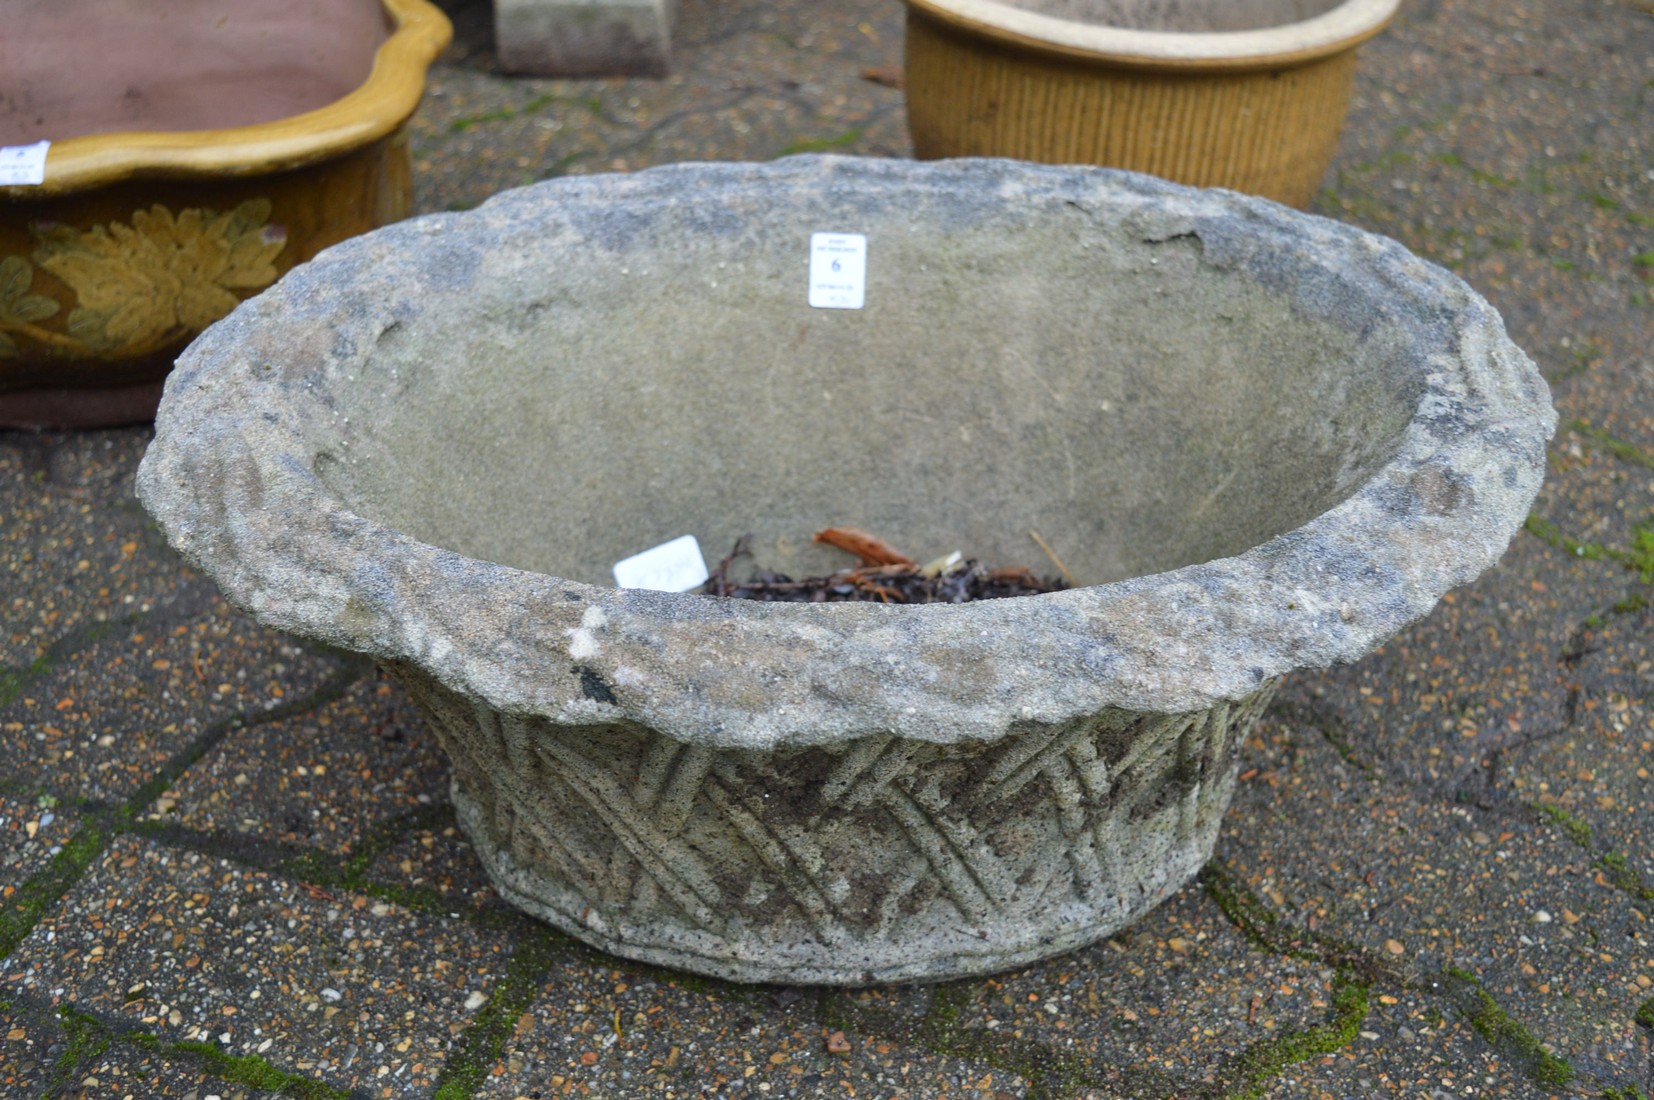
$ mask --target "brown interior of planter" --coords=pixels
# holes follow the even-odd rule
[[[320,108],[348,94],[368,79],[377,50],[392,29],[378,0],[6,0],[0,47],[0,145],[14,145],[120,131],[185,131],[239,127],[277,120]]]
[[[1279,27],[1311,19],[1337,8],[1345,0],[1006,0],[1012,6],[1045,15],[1085,23],[1131,30],[1189,33],[1237,32]]]

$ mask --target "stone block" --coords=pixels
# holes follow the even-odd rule
[[[496,41],[501,67],[512,73],[555,77],[626,75],[661,76],[669,70],[670,38],[677,7],[676,0],[495,0]]]

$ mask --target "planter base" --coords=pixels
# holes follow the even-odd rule
[[[1195,714],[1145,716],[1116,711],[979,746],[941,746],[887,737],[789,751],[761,752],[685,746],[633,725],[571,726],[499,713],[470,702],[406,665],[385,669],[408,689],[454,762],[453,796],[460,822],[504,898],[575,936],[615,954],[737,981],[846,985],[949,978],[1004,970],[1092,943],[1122,928],[1181,887],[1208,860],[1233,789],[1238,749],[1273,691],[1272,684],[1238,704]]]
[[[135,384],[95,388],[74,388],[64,387],[0,392],[0,428],[81,429],[111,427],[144,422],[152,419],[162,394],[164,381],[157,380]]]

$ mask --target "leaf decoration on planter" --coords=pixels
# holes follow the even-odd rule
[[[0,260],[0,357],[13,357],[19,352],[15,341],[7,330],[27,332],[38,322],[54,315],[59,311],[59,303],[48,297],[29,293],[32,288],[34,270],[28,260],[21,256],[12,255]]]
[[[130,224],[115,222],[82,231],[63,225],[36,226],[35,263],[74,289],[78,305],[67,316],[68,338],[91,354],[107,357],[146,354],[200,331],[229,312],[249,293],[271,284],[278,274],[273,262],[287,242],[284,228],[267,224],[272,207],[268,199],[252,199],[227,212],[192,207],[174,213],[158,203],[133,213]]]

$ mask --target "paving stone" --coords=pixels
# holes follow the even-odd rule
[[[1551,377],[1563,415],[1648,417],[1654,383],[1648,342],[1635,336],[1651,323],[1648,271],[1633,260],[1653,245],[1654,190],[1645,128],[1647,64],[1654,36],[1646,11],[1548,1],[1521,5],[1426,4],[1405,6],[1393,29],[1362,50],[1367,72],[1385,71],[1387,80],[1361,83],[1321,210],[1382,228],[1425,256],[1459,270],[1502,311],[1513,335]]]
[[[409,127],[416,168],[416,205],[423,210],[468,208],[499,190],[558,175],[631,170],[681,160],[754,160],[809,150],[892,156],[910,154],[900,90],[866,76],[900,71],[903,13],[899,5],[871,0],[850,0],[827,7],[740,0],[717,4],[684,3],[674,38],[674,72],[662,80],[500,80],[484,3],[457,0],[444,4],[456,26],[455,44],[434,69],[424,105]]]
[[[7,1097],[35,1097],[41,1095],[54,1084],[55,1064],[66,1048],[65,1036],[54,1015],[35,1006],[23,1005],[7,994],[0,994],[0,1088]]]
[[[176,560],[153,528],[133,495],[132,476],[150,434],[146,430],[70,433],[0,431],[0,577],[7,578],[0,591],[0,668],[24,669],[45,655],[54,641],[169,603],[180,586]]]
[[[1407,789],[1351,767],[1318,730],[1266,722],[1259,731],[1268,748],[1253,758],[1257,776],[1240,786],[1218,857],[1271,911],[1295,928],[1353,945],[1396,967],[1395,979],[1377,982],[1373,993],[1399,996],[1407,985],[1433,990],[1429,1012],[1462,1019],[1477,999],[1445,991],[1450,970],[1472,975],[1505,1015],[1576,1068],[1607,1082],[1630,1083],[1641,1070],[1641,1053],[1631,1021],[1641,1002],[1635,976],[1654,967],[1654,943],[1647,917],[1621,892],[1598,880],[1587,855],[1560,833],[1509,807],[1501,814]],[[1467,1036],[1468,1049],[1450,1053],[1447,1060],[1470,1061],[1486,1041]],[[1293,844],[1288,837],[1337,835],[1337,846]],[[1508,1074],[1515,1059],[1509,1048],[1500,1051]]]
[[[119,629],[64,656],[50,671],[30,682],[8,705],[0,706],[0,756],[12,761],[11,779],[48,787],[62,799],[81,798],[120,803],[215,724],[239,716],[253,721],[281,707],[294,705],[338,672],[339,659],[301,646],[289,637],[256,625],[211,593],[203,592],[196,605],[178,614],[159,615]]]
[[[1523,802],[1541,807],[1555,825],[1595,860],[1624,861],[1625,872],[1654,890],[1654,841],[1647,824],[1654,819],[1654,784],[1649,781],[1654,765],[1654,693],[1649,687],[1651,641],[1654,637],[1654,615],[1646,610],[1612,618],[1581,641],[1593,650],[1575,665],[1581,680],[1578,692],[1570,695],[1573,720],[1552,737],[1536,740],[1506,754],[1505,765],[1511,790]],[[1626,889],[1637,892],[1628,876]]]
[[[349,1089],[422,1089],[433,1084],[452,1043],[495,981],[507,947],[504,937],[485,937],[465,923],[423,915],[361,895],[330,892],[127,836],[118,840],[70,894],[0,966],[0,989],[83,1009],[133,1027],[151,1028],[161,1040],[207,1042],[232,1055],[260,1054],[281,1069]]]
[[[320,848],[333,853],[348,853],[375,825],[446,799],[449,771],[441,749],[399,689],[368,672],[338,698],[283,720],[234,731],[173,785],[171,818],[188,829],[247,834],[278,843]]]
[[[366,872],[366,881],[381,887],[434,892],[451,912],[488,911],[498,914],[518,913],[500,898],[469,843],[459,831],[450,807],[436,827],[414,829],[384,852]]]
[[[226,1081],[205,1069],[199,1061],[183,1055],[170,1055],[142,1046],[116,1040],[103,1051],[79,1065],[54,1100],[151,1100],[162,1097],[189,1100],[274,1100],[284,1094]]]
[[[979,1036],[986,1034],[1077,1060],[1080,1080],[1095,1087],[1113,1087],[1134,1093],[1174,1092],[1214,1084],[1247,1048],[1326,1023],[1330,1008],[1332,971],[1319,963],[1254,950],[1198,885],[1190,885],[1129,929],[1102,944],[1019,971],[976,983],[954,1022],[959,1029]]]
[[[1279,711],[1316,730],[1318,737],[1342,748],[1346,766],[1434,791],[1453,801],[1483,800],[1498,781],[1497,760],[1508,748],[1548,734],[1564,721],[1569,693],[1560,658],[1574,645],[1582,607],[1605,607],[1623,594],[1623,578],[1598,562],[1580,561],[1554,550],[1529,534],[1519,534],[1501,564],[1478,582],[1449,594],[1430,616],[1406,630],[1361,663],[1288,678],[1277,698]]]
[[[1376,993],[1354,1042],[1337,1052],[1284,1068],[1262,1096],[1271,1100],[1291,1098],[1399,1097],[1441,1100],[1471,1096],[1534,1100],[1557,1095],[1552,1089],[1538,1085],[1516,1071],[1486,1044],[1468,1023],[1442,1011],[1432,999],[1403,991],[1392,1004],[1385,1004]]]
[[[207,1060],[188,1052],[172,1049],[139,1031],[119,1036],[88,1017],[65,1019],[37,1004],[0,1003],[0,1089],[7,1098],[69,1100],[272,1100],[282,1094],[233,1082],[214,1072]]]
[[[0,903],[12,897],[19,888],[51,859],[73,835],[81,820],[80,810],[47,793],[37,794],[0,790]]]
[[[1354,1039],[1329,1054],[1282,1067],[1261,1089],[1267,1098],[1600,1096],[1609,1088],[1654,1091],[1649,1031],[1632,1020],[1654,992],[1654,911],[1628,883],[1654,881],[1650,668],[1654,591],[1635,571],[1521,534],[1502,565],[1360,665],[1294,676],[1251,746],[1217,865],[1315,953],[1342,942],[1385,965]],[[458,1039],[482,1014],[466,1002],[502,988],[507,938],[526,928],[500,904],[444,808],[443,765],[421,733],[375,722],[404,711],[365,675],[340,701],[227,735],[165,793],[169,808],[116,841],[0,967],[0,1095],[30,1097],[95,1076],[104,1095],[227,1097],[246,1087],[190,1078],[198,1063],[115,1039],[74,1082],[53,1076],[68,1043],[56,1007],[73,1007],[175,1043],[201,1031],[227,1054],[258,1053],[279,1069],[367,1096],[430,1097]],[[1562,538],[1629,551],[1653,512],[1654,392],[1654,226],[1654,142],[1648,131],[1654,26],[1643,0],[1416,0],[1363,52],[1349,123],[1315,209],[1396,238],[1486,293],[1549,379],[1564,422],[1536,513]],[[1325,966],[1251,945],[1194,885],[1114,942],[983,982],[834,994],[701,983],[567,946],[554,957],[496,1060],[484,1043],[478,1096],[903,1096],[977,1100],[1035,1090],[1032,1078],[959,1056],[959,1044],[985,1042],[1046,1084],[1067,1079],[1084,1100],[1163,1097],[1159,1073],[1206,1098],[1241,1090],[1221,1069],[1259,1033],[1294,1032],[1328,1020]],[[131,475],[150,433],[0,433],[0,893],[39,870],[53,846],[128,797],[215,722],[309,695],[334,666],[246,623],[165,548],[131,497]],[[673,75],[663,80],[504,80],[496,70],[490,0],[440,0],[458,28],[411,129],[419,211],[473,206],[499,189],[562,173],[628,170],[673,160],[767,158],[795,148],[908,156],[900,90],[864,77],[900,66],[902,7],[888,0],[683,0]],[[339,856],[400,810],[433,812],[383,851],[358,881],[419,911],[339,887],[320,894],[227,857],[303,849]],[[1538,1084],[1508,1043],[1491,1044],[1440,982],[1449,965],[1468,972],[1521,1033],[1552,1044],[1578,1075],[1563,1090]],[[826,1043],[843,1021],[868,1021],[837,1054]],[[386,951],[355,961],[344,927]],[[955,1014],[949,1043],[925,1027],[935,1012]],[[157,1000],[124,1001],[139,979]]]
[[[924,1049],[909,1036],[862,1034],[835,1024],[822,1008],[823,998],[845,995],[810,989],[744,987],[642,969],[630,963],[559,959],[506,1044],[501,1067],[477,1092],[479,1100],[578,1095],[664,1098],[676,1096],[759,1097],[873,1096],[884,1097],[1022,1097],[1028,1084],[1015,1073],[974,1060]],[[859,991],[855,1011],[897,1018],[903,1027],[918,1027],[934,997],[930,987],[901,986]]]

